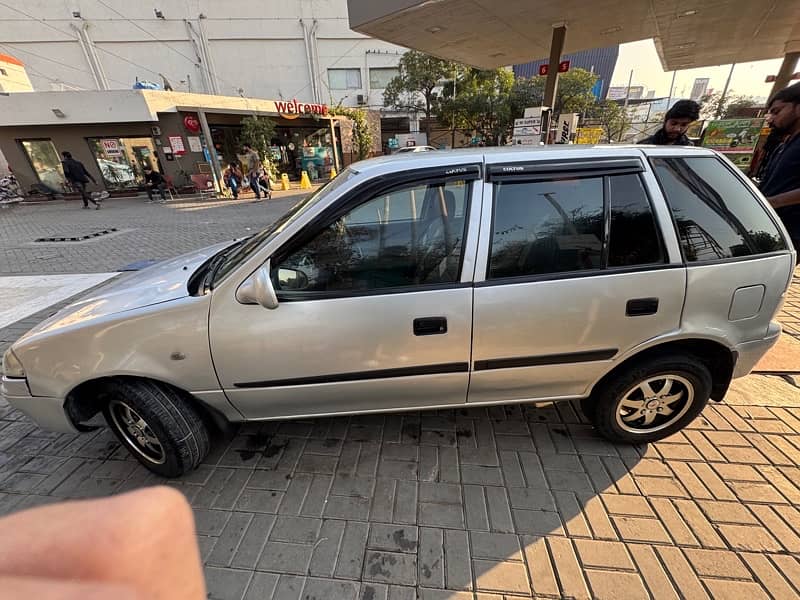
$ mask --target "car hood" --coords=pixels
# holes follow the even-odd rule
[[[210,257],[227,246],[231,245],[233,241],[226,241],[153,265],[133,274],[124,275],[76,302],[69,305],[31,330],[24,338],[40,333],[50,332],[103,317],[178,299],[189,296],[188,281],[196,269]]]

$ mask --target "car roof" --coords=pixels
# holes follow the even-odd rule
[[[716,154],[711,149],[686,146],[621,145],[580,145],[510,146],[471,148],[448,150],[439,150],[435,152],[404,152],[360,161],[352,165],[352,170],[371,176],[401,170],[475,163],[493,164],[561,160],[589,159],[595,157],[641,158],[654,155],[698,155],[712,156]]]

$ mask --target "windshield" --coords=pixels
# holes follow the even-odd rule
[[[349,180],[359,173],[352,168],[348,168],[336,177],[323,185],[313,193],[299,201],[282,216],[266,228],[248,238],[244,243],[230,251],[230,247],[220,252],[229,252],[224,261],[216,270],[215,276],[211,282],[211,288],[242,264],[256,251],[274,235],[283,230],[308,210],[323,200]]]

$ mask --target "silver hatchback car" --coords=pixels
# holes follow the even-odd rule
[[[753,185],[725,159],[709,150],[673,147],[554,148],[413,153],[356,163],[259,234],[162,263],[115,283],[59,312],[15,343],[6,355],[2,391],[7,401],[47,429],[75,432],[100,411],[123,444],[146,466],[160,475],[177,476],[196,467],[209,450],[211,428],[229,422],[530,402],[578,400],[599,433],[613,441],[643,443],[669,436],[694,419],[710,399],[722,400],[732,378],[746,375],[777,339],[782,329],[773,320],[789,284],[796,257],[780,221]]]

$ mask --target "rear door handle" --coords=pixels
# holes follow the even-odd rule
[[[413,322],[413,331],[415,336],[438,335],[447,333],[447,321],[445,317],[426,317],[424,318],[416,318]]]
[[[659,298],[639,298],[629,300],[626,305],[626,316],[640,316],[656,314],[659,306]]]

